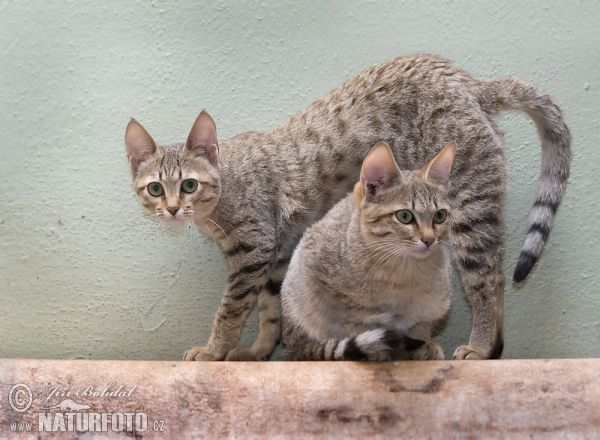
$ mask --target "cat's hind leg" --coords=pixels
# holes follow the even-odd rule
[[[501,217],[501,202],[496,198],[491,197],[485,201],[480,194],[477,201],[456,211],[460,213],[454,218],[452,227],[454,258],[459,270],[467,297],[471,305],[473,317],[472,329],[469,344],[458,347],[454,353],[454,359],[480,359],[499,358],[503,348],[503,306],[505,279],[502,268],[504,228]]]
[[[281,302],[280,298],[281,282],[276,282],[270,280],[259,294],[258,303],[258,309],[259,331],[257,338],[249,349],[237,347],[228,353],[226,359],[228,361],[266,361],[270,359],[281,338]]]

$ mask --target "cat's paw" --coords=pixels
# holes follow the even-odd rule
[[[387,361],[391,360],[390,350],[381,350],[376,352],[375,352],[368,355],[368,361]]]
[[[266,361],[270,360],[272,352],[257,351],[250,349],[245,349],[237,347],[228,353],[225,359],[227,361]]]
[[[453,358],[456,360],[471,360],[488,359],[482,352],[471,346],[467,345],[464,345],[457,348],[454,353]]]
[[[418,348],[409,352],[409,358],[412,360],[444,360],[444,355],[442,347],[438,344],[436,342],[430,341]]]
[[[214,353],[210,351],[205,347],[192,347],[184,353],[183,360],[186,361],[212,361],[223,360],[218,358]]]

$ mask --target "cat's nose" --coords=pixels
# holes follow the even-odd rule
[[[179,207],[177,206],[173,207],[167,207],[166,210],[172,214],[174,217],[179,210]]]
[[[420,239],[427,247],[431,246],[435,240],[433,237],[424,237]]]

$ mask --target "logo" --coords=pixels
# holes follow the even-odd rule
[[[46,410],[57,409],[62,412],[74,412],[89,409],[92,407],[86,404],[81,404],[71,399],[65,399],[58,404],[50,407],[42,408]]]
[[[27,411],[30,407],[33,401],[33,397],[32,392],[29,386],[25,384],[19,383],[13,386],[9,392],[9,403],[13,410],[21,413]]]
[[[124,411],[106,412],[107,404],[104,400],[101,404],[97,399],[111,399],[109,402],[124,405],[124,399],[130,399],[137,386],[129,387],[121,386],[111,383],[103,387],[90,386],[78,388],[66,388],[59,386],[46,387],[44,392],[35,392],[36,402],[31,387],[22,383],[18,383],[12,386],[8,394],[8,401],[10,406],[15,412],[23,414],[17,422],[9,422],[9,431],[30,432],[34,431],[43,432],[141,432],[151,431],[165,432],[165,422],[161,420],[149,420],[148,413],[135,411]],[[96,404],[103,408],[104,413],[93,409]]]

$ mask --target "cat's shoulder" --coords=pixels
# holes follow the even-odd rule
[[[219,141],[219,147],[222,153],[228,152],[233,154],[235,156],[240,156],[241,151],[247,152],[254,146],[263,145],[268,143],[272,140],[270,134],[262,131],[250,131],[246,132],[243,132],[223,141]]]
[[[342,230],[345,230],[351,219],[354,212],[355,207],[353,194],[349,192],[349,194],[332,207],[327,213],[326,215],[307,229],[306,234],[316,235],[323,234],[334,234],[338,233]]]

